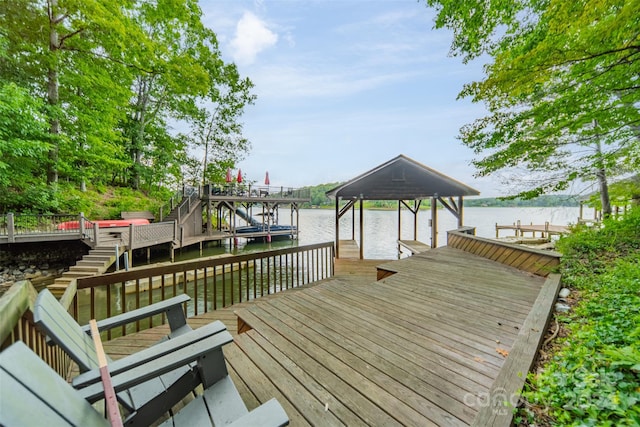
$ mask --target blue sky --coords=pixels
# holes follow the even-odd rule
[[[201,0],[205,24],[217,33],[224,58],[237,64],[242,75],[250,78],[255,84],[256,104],[247,108],[243,118],[245,134],[252,143],[252,150],[239,166],[248,178],[261,182],[268,169],[272,184],[296,187],[348,180],[400,154],[404,154],[481,191],[482,196],[495,196],[509,191],[496,179],[478,179],[473,177],[474,169],[469,163],[475,154],[457,139],[460,127],[485,114],[483,106],[456,98],[463,84],[482,78],[482,63],[463,64],[460,58],[448,56],[452,36],[447,30],[433,30],[434,11],[418,0],[320,0],[316,1],[274,0]]]

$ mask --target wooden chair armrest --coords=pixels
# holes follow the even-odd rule
[[[107,330],[153,316],[159,314],[166,313],[172,331],[186,325],[186,317],[182,308],[182,304],[190,300],[190,296],[182,294],[177,296],[160,302],[111,317],[97,322],[99,331],[103,331]],[[82,327],[83,331],[90,333],[89,324]]]
[[[119,370],[117,374],[112,373],[111,378],[114,390],[118,393],[139,384],[169,372],[180,367],[199,360],[211,353],[219,350],[221,346],[232,341],[232,337],[228,332],[224,331],[171,352],[155,358],[137,366]],[[83,397],[91,403],[104,398],[104,391],[101,382],[92,381],[92,384],[78,390]],[[90,374],[90,376],[100,378],[99,370],[95,369],[82,375]]]
[[[216,321],[173,339],[162,342],[131,355],[107,364],[112,377],[163,357],[172,355],[177,351],[206,340],[211,337],[216,337],[217,341],[207,341],[211,346],[211,342],[216,345],[209,350],[215,350],[228,343],[233,340],[231,336],[226,330],[225,325],[220,321]],[[76,376],[72,381],[72,385],[76,388],[83,388],[100,381],[100,376],[98,371],[94,369]],[[190,361],[195,361],[198,357],[190,359]]]
[[[278,401],[274,397],[268,401],[230,424],[229,427],[249,427],[258,425],[265,426],[285,426],[289,424],[288,416]]]

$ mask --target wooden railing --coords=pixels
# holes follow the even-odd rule
[[[175,221],[155,223],[145,225],[130,225],[129,230],[129,238],[128,249],[135,249],[178,240],[177,239],[177,229]]]
[[[192,316],[291,288],[304,285],[333,276],[334,251],[333,242],[289,248],[259,253],[165,264],[87,278],[73,280],[59,301],[82,326],[92,319],[102,319],[184,293],[189,294],[192,298],[187,305],[187,315]],[[56,346],[47,346],[44,337],[33,324],[32,309],[37,293],[29,281],[15,283],[0,299],[0,351],[19,340],[24,342],[63,377],[67,376],[70,364],[68,356]],[[165,323],[165,319],[158,317],[107,333],[104,338],[109,339]]]
[[[45,214],[22,214],[16,215],[12,213],[9,213],[0,215],[0,243],[9,243],[48,240],[61,239],[59,240],[72,239],[87,239],[93,241],[95,238],[95,225],[84,217],[82,213],[77,215]],[[76,222],[76,227],[62,227],[61,224],[69,222]]]
[[[45,336],[34,326],[32,311],[37,294],[35,289],[29,281],[18,281],[0,299],[0,351],[17,341],[22,341],[36,353],[60,375],[66,378],[70,364],[70,358],[59,347],[46,345]]]
[[[331,277],[333,273],[333,244],[328,243],[281,249],[244,255],[208,258],[139,268],[133,270],[77,279],[77,291],[72,310],[81,325],[93,318],[102,319],[184,293],[192,296],[187,306],[188,316],[197,315],[238,303]],[[107,339],[144,329],[163,323],[164,319],[158,316],[143,324],[138,323],[107,335]]]
[[[545,277],[552,273],[559,264],[561,256],[559,253],[551,251],[544,251],[490,239],[483,238],[473,235],[470,228],[464,228],[457,230],[449,231],[448,234],[447,246],[463,250],[534,274]]]

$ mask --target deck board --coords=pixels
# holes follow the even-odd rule
[[[505,364],[512,373],[519,364],[500,353],[522,348],[519,343],[532,314],[544,316],[533,309],[546,279],[459,249],[442,247],[393,262],[349,259],[336,260],[335,277],[301,289],[290,290],[253,301],[246,302],[189,319],[189,324],[196,327],[220,318],[234,336],[234,342],[224,347],[224,353],[232,376],[248,407],[252,408],[272,397],[280,401],[291,419],[291,425],[471,425],[483,410],[472,402],[492,391],[496,379],[503,378]],[[104,343],[108,352],[125,353],[148,343],[159,332],[143,332]],[[377,265],[393,274],[375,282]],[[237,336],[238,316],[250,329]]]

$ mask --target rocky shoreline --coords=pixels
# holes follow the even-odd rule
[[[60,277],[64,271],[68,269],[68,265],[61,263],[55,263],[43,262],[38,264],[32,263],[24,263],[5,265],[0,266],[0,295],[4,294],[14,283],[23,280],[30,280],[36,289],[40,289],[47,285],[52,284],[56,277]]]

